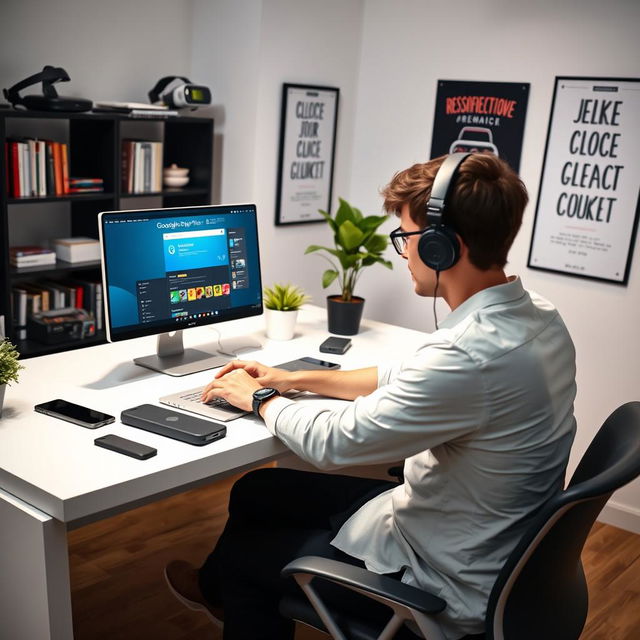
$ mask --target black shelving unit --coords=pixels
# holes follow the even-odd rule
[[[137,200],[151,197],[160,198],[162,207],[205,205],[212,203],[213,119],[180,116],[163,119],[155,117],[129,117],[123,114],[63,113],[10,110],[0,110],[0,139],[2,155],[0,161],[0,313],[4,317],[6,334],[17,346],[22,358],[54,353],[105,342],[104,332],[98,332],[95,338],[53,345],[17,339],[11,306],[11,288],[22,280],[37,283],[38,278],[75,277],[81,272],[100,279],[100,261],[71,264],[59,261],[54,265],[21,269],[11,267],[9,261],[9,247],[12,226],[20,224],[20,209],[28,204],[42,209],[42,216],[47,216],[47,206],[62,202],[68,211],[71,235],[98,238],[97,216],[100,211],[143,208],[135,206]],[[7,190],[8,181],[5,148],[6,139],[14,136],[47,137],[68,143],[70,176],[102,177],[105,192],[39,197],[11,197]],[[169,188],[153,193],[124,193],[121,188],[121,142],[127,136],[163,142],[163,168],[173,163],[190,169],[190,182],[185,188]],[[49,126],[57,132],[44,136],[41,132]],[[135,133],[141,128],[145,131],[142,135]],[[65,139],[60,139],[61,129]],[[29,133],[32,127],[37,133]]]

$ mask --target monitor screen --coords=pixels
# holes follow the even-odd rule
[[[156,334],[262,314],[262,290],[255,204],[246,204],[129,211],[106,212],[100,213],[100,229],[107,337],[111,341]]]

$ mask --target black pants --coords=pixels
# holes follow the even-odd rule
[[[380,493],[397,485],[387,481],[276,468],[249,472],[234,484],[230,496],[228,521],[218,542],[199,572],[200,587],[206,598],[214,604],[224,606],[224,640],[286,640],[294,638],[294,623],[281,617],[278,612],[278,603],[284,593],[300,592],[293,578],[282,579],[279,572],[291,560],[306,555],[318,555],[364,567],[361,561],[345,554],[329,544],[331,540],[345,521],[363,504]],[[359,595],[334,586],[324,586],[318,589],[327,600],[337,599],[343,606],[370,607],[377,618],[386,607]]]

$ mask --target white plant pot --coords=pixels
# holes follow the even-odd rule
[[[7,385],[5,384],[0,384],[0,419],[2,416],[2,412],[4,400],[5,392]]]
[[[275,340],[291,340],[294,336],[298,311],[282,311],[267,309],[265,307],[266,325],[266,332],[267,338]]]

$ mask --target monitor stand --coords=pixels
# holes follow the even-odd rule
[[[231,359],[224,356],[216,355],[195,349],[183,349],[182,329],[175,332],[157,335],[157,354],[133,359],[135,364],[144,367],[172,376],[182,376],[222,366]]]

